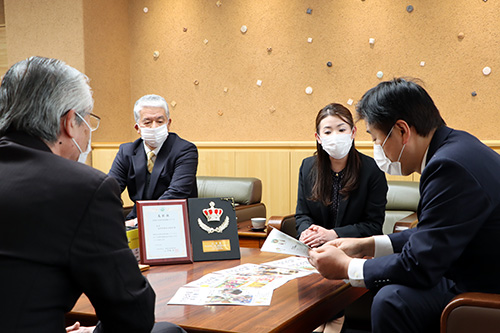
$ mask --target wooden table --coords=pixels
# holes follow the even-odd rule
[[[264,243],[267,236],[266,228],[261,231],[254,231],[251,226],[251,220],[244,221],[238,222],[238,232],[240,247],[260,248]]]
[[[198,279],[211,272],[237,266],[244,263],[261,263],[281,259],[288,256],[278,254],[262,252],[258,249],[242,248],[241,253],[242,259],[204,262],[198,262],[191,264],[159,266],[152,267],[149,271],[144,272],[156,292],[156,307],[155,311],[156,321],[168,321],[181,326],[189,332],[311,332],[324,321],[343,309],[365,293],[366,289],[352,287],[341,280],[328,280],[323,278],[318,274],[313,274],[293,280],[274,290],[271,306],[231,306],[227,305],[207,306],[198,306],[166,305],[170,299],[180,287],[189,282]],[[95,317],[93,308],[86,297],[82,296],[70,314],[72,319]]]

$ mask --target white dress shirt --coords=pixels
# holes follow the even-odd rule
[[[364,264],[367,259],[363,259],[353,258],[349,264],[348,269],[348,273],[349,281],[353,287],[366,287],[364,280],[363,267]],[[375,243],[374,258],[380,257],[388,255],[395,253],[394,252],[390,238],[386,235],[379,235],[373,236]],[[425,168],[428,151],[428,147],[421,163],[421,174]]]

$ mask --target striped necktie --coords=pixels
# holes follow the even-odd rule
[[[149,151],[147,154],[147,169],[149,173],[151,173],[153,169],[154,164],[154,160],[155,153],[153,151]]]

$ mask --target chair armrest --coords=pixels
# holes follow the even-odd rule
[[[270,226],[271,227],[275,228],[293,237],[296,237],[297,235],[295,223],[295,217],[294,213],[289,215],[281,216],[271,216],[268,221],[268,234],[271,230]]]
[[[251,219],[253,217],[261,217],[265,218],[266,216],[266,208],[265,204],[261,202],[261,203],[252,204],[246,205],[242,205],[242,204],[235,206],[235,213],[238,220],[238,222],[246,221]]]
[[[441,317],[441,332],[468,332],[480,330],[482,332],[497,332],[500,325],[500,294],[493,294],[473,292],[469,292],[458,295],[450,301],[443,311]]]
[[[417,213],[413,213],[396,222],[394,225],[393,233],[401,232],[407,229],[413,228],[417,225],[418,221]]]

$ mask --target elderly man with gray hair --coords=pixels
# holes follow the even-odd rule
[[[0,313],[0,332],[64,332],[65,313],[70,311],[83,292],[87,295],[95,309],[99,322],[96,327],[80,327],[79,322],[67,328],[67,332],[152,332],[185,332],[179,327],[169,323],[154,324],[155,293],[138,268],[137,262],[127,243],[118,184],[113,178],[82,163],[90,150],[91,132],[98,128],[99,118],[91,113],[93,106],[92,94],[85,75],[58,60],[39,57],[33,57],[17,63],[10,68],[2,79],[0,90],[0,206],[1,213],[0,252],[0,293],[5,304]]]
[[[135,129],[141,137],[133,142],[126,143],[121,145],[108,174],[118,181],[122,192],[127,188],[130,199],[135,203],[139,200],[184,199],[197,197],[196,175],[198,162],[198,151],[194,144],[181,138],[176,134],[169,131],[172,120],[170,117],[168,105],[163,97],[156,95],[145,95],[136,102],[134,107]],[[127,215],[127,225],[132,226],[136,223],[137,212],[134,204],[133,210]]]

